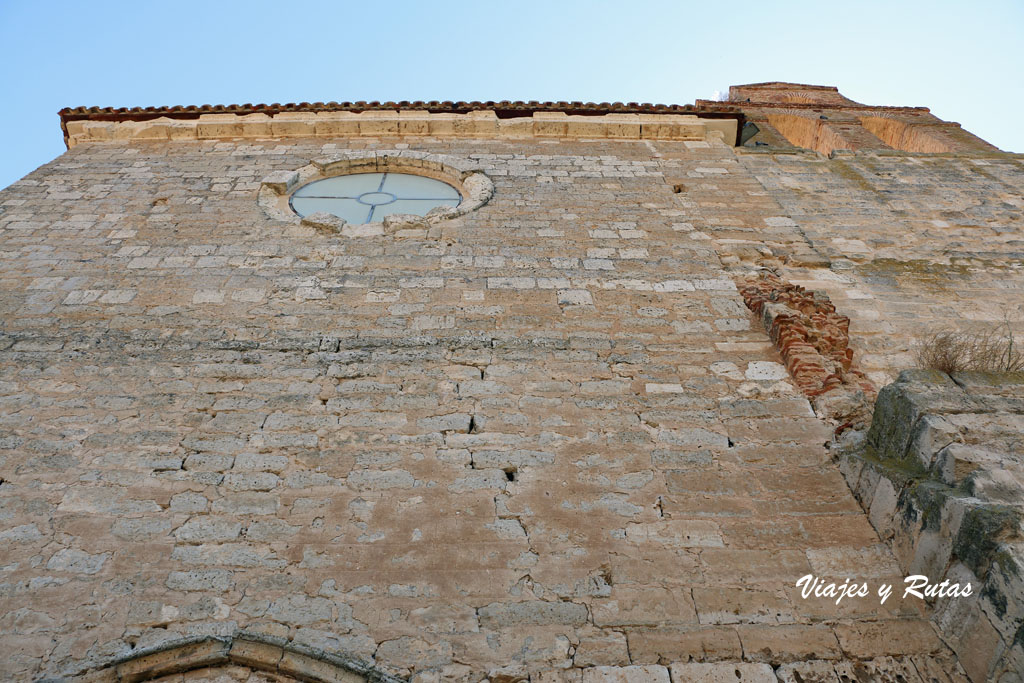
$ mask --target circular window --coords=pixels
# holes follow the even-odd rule
[[[423,216],[436,207],[457,207],[462,199],[460,192],[447,183],[428,177],[403,173],[386,172],[382,173],[363,173],[337,176],[312,182],[300,188],[290,196],[289,205],[298,215],[304,217],[317,212],[325,212],[340,217],[350,224],[362,224],[381,221],[386,216],[397,214],[408,214]]]

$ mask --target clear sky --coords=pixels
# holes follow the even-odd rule
[[[376,100],[485,100],[516,99],[690,103],[737,84],[776,80],[838,86],[845,95],[862,103],[927,107],[1005,150],[1024,152],[1024,13],[1023,0],[842,2],[777,0],[585,2],[568,0],[331,2],[192,1],[137,2],[0,0],[0,187],[4,187],[65,150],[56,112],[64,106],[126,106]]]

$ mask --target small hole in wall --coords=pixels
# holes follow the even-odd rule
[[[517,475],[517,470],[514,468],[509,468],[504,470],[506,477],[508,481],[512,482],[516,481]]]
[[[676,184],[672,186],[673,193],[677,194],[681,193],[685,191],[685,186],[682,184]]]

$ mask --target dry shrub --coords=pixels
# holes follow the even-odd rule
[[[936,333],[925,339],[916,347],[916,358],[919,367],[950,373],[962,371],[1007,372],[1024,371],[1024,354],[1014,338],[1011,330],[1008,324],[987,332],[971,333],[952,331],[944,331]]]

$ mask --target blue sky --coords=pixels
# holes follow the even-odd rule
[[[56,113],[63,106],[138,106],[217,103],[430,99],[521,99],[689,103],[735,84],[779,80],[838,86],[845,95],[863,103],[930,107],[940,118],[957,122],[1005,150],[1024,152],[1024,130],[1015,117],[1024,107],[1024,4],[1021,0],[961,2],[779,2],[594,1],[436,2],[232,2],[177,0],[173,2],[53,2],[0,0],[0,187],[4,187],[65,150]]]

